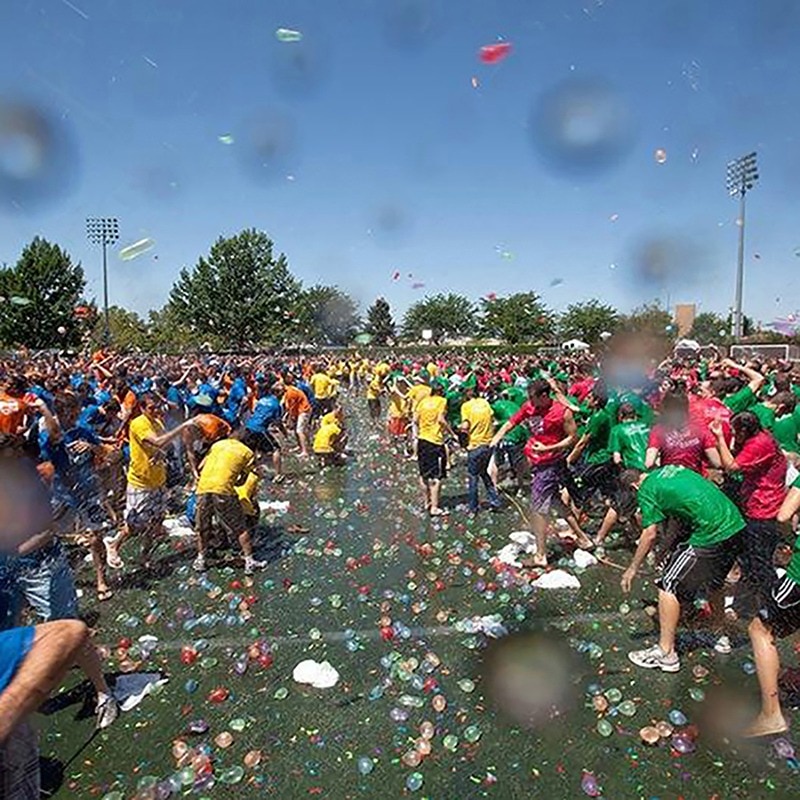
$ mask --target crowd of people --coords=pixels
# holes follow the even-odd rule
[[[105,603],[114,593],[112,576],[150,564],[163,540],[166,514],[184,514],[194,527],[196,547],[192,568],[203,573],[220,550],[234,548],[246,575],[262,569],[253,542],[264,483],[291,480],[286,459],[301,459],[321,470],[342,468],[351,456],[348,411],[363,402],[366,414],[357,416],[402,457],[418,464],[420,511],[434,520],[446,515],[525,511],[537,544],[529,566],[546,570],[551,535],[589,551],[617,540],[635,550],[620,587],[628,593],[644,565],[657,573],[659,642],[628,655],[636,666],[676,673],[681,667],[675,639],[681,619],[707,607],[718,652],[729,652],[736,626],[748,627],[762,695],[762,711],[746,733],[754,737],[787,730],[778,692],[779,660],[775,642],[800,628],[800,546],[790,552],[800,501],[800,377],[790,363],[668,359],[619,375],[594,357],[497,357],[444,354],[417,358],[395,354],[371,358],[353,353],[321,356],[121,356],[103,351],[83,357],[19,354],[0,360],[0,703],[0,744],[40,702],[69,667],[80,666],[95,687],[98,728],[113,724],[118,711],[96,650],[82,623],[69,555],[84,548],[93,565],[97,601]],[[465,465],[466,508],[447,501],[448,475]]]

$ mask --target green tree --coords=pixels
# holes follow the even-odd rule
[[[162,353],[181,353],[196,349],[206,340],[200,334],[192,330],[191,326],[179,320],[175,311],[169,303],[160,310],[150,310],[148,324],[148,346],[152,351]]]
[[[137,313],[117,306],[110,306],[109,311],[109,325],[111,346],[117,351],[126,351],[147,349],[149,345],[149,333],[147,324]],[[94,348],[104,345],[105,323],[104,315],[100,313],[96,318],[91,335],[90,342]]]
[[[715,343],[728,338],[730,331],[730,321],[724,317],[713,312],[702,312],[696,316],[691,330],[689,336],[702,344],[706,344]]]
[[[674,332],[674,325],[671,314],[662,308],[658,301],[653,301],[635,308],[628,314],[622,316],[619,321],[619,326],[622,331],[630,333],[644,333],[655,336],[668,337]]]
[[[380,345],[386,345],[390,339],[393,340],[396,335],[396,326],[392,316],[390,306],[384,297],[378,297],[367,312],[365,332],[371,335],[374,343]]]
[[[446,295],[440,294],[425,298],[413,304],[406,312],[403,319],[403,332],[406,337],[419,340],[424,330],[432,331],[433,341],[437,342],[447,337],[473,335],[476,329],[476,314],[474,305],[468,298],[452,293]]]
[[[297,330],[297,324],[293,319],[302,291],[301,283],[290,273],[285,255],[274,256],[273,243],[265,233],[249,228],[230,238],[221,237],[213,244],[208,258],[201,257],[193,270],[183,269],[171,291],[168,305],[176,320],[204,340],[221,342],[226,346],[242,349],[266,342],[277,343],[288,341]]]
[[[555,331],[555,316],[535,292],[515,293],[506,297],[481,298],[481,331],[483,335],[502,339],[511,344],[534,340],[539,341],[549,339]]]
[[[360,325],[357,303],[346,293],[335,286],[316,285],[302,291],[297,308],[293,312],[295,318],[294,322],[305,341],[331,345],[347,345],[352,341]]]
[[[560,319],[559,326],[561,336],[565,339],[578,339],[592,345],[601,340],[601,334],[605,332],[614,333],[619,323],[619,316],[617,310],[609,305],[594,299],[587,302],[570,304]]]
[[[37,236],[23,250],[15,266],[0,268],[0,297],[4,298],[0,308],[0,342],[38,349],[79,345],[81,336],[81,326],[75,316],[75,307],[80,303],[85,287],[85,277],[81,264],[73,264],[70,255],[57,245]]]

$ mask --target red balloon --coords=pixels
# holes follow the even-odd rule
[[[199,654],[195,649],[189,646],[183,646],[180,651],[180,660],[185,665],[192,665],[197,659]]]
[[[488,64],[494,64],[500,62],[510,54],[512,47],[511,43],[507,42],[502,42],[496,44],[488,45],[481,47],[479,53],[479,57],[482,62]]]
[[[226,688],[222,687],[217,687],[210,692],[208,696],[208,700],[212,703],[217,704],[223,703],[229,697],[229,692]]]

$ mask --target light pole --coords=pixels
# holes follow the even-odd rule
[[[745,197],[747,192],[753,188],[758,179],[757,153],[753,152],[727,163],[727,171],[726,186],[730,196],[739,196],[739,215],[737,219],[739,230],[738,255],[733,322],[733,336],[736,341],[740,340],[743,334],[743,315],[742,311],[743,295],[744,247],[745,223]]]
[[[91,243],[102,245],[103,265],[104,316],[104,345],[108,348],[110,341],[108,284],[107,265],[107,245],[116,243],[119,238],[119,223],[117,217],[89,217],[86,221],[88,238]]]

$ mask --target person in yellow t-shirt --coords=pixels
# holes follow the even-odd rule
[[[383,383],[379,376],[376,374],[371,376],[368,382],[366,391],[367,403],[371,421],[375,423],[379,421],[381,416],[381,396],[384,390]]]
[[[412,456],[416,458],[417,452],[417,448],[418,432],[415,420],[416,411],[419,404],[422,400],[431,395],[431,388],[425,374],[423,373],[418,375],[414,379],[414,383],[408,391],[407,396],[412,422],[411,438]]]
[[[231,537],[238,541],[244,557],[245,575],[266,567],[266,562],[258,561],[253,557],[252,542],[243,504],[237,491],[239,485],[246,485],[256,466],[256,458],[254,450],[247,443],[254,435],[244,427],[229,438],[221,440],[213,444],[201,465],[196,491],[197,498],[195,524],[197,535],[197,555],[193,564],[193,570],[202,571],[206,570],[206,553],[216,519],[220,527]]]
[[[333,406],[333,399],[335,392],[335,382],[333,378],[323,370],[322,365],[317,365],[316,370],[308,380],[317,402],[317,406],[316,413],[320,416],[330,412]]]
[[[493,453],[490,446],[494,433],[494,417],[492,408],[486,399],[476,395],[476,391],[470,387],[464,391],[465,401],[461,407],[461,430],[467,434],[467,443],[468,459],[467,464],[469,509],[471,514],[477,514],[479,507],[478,482],[482,481],[486,489],[491,510],[498,510],[501,505],[499,495],[488,470]]]
[[[408,407],[407,394],[409,387],[407,380],[401,376],[396,378],[389,388],[388,421],[388,430],[391,436],[396,438],[405,438],[408,425]]]
[[[418,433],[417,454],[420,482],[425,507],[434,518],[446,513],[439,505],[441,482],[447,474],[447,454],[445,446],[445,433],[450,431],[446,418],[447,406],[443,387],[438,383],[431,388],[431,395],[418,403],[414,418]]]
[[[346,433],[344,429],[342,408],[338,408],[322,417],[320,426],[314,437],[313,447],[322,467],[342,464],[345,460]]]
[[[166,511],[166,494],[165,489],[167,474],[164,448],[185,430],[196,425],[195,420],[188,420],[170,431],[165,432],[163,421],[164,407],[154,394],[145,394],[139,400],[141,414],[131,421],[129,428],[130,462],[127,474],[125,525],[117,537],[104,539],[107,564],[114,569],[122,569],[123,563],[119,553],[121,546],[130,535],[142,534],[142,557],[145,562],[149,559],[154,537],[161,532]]]

